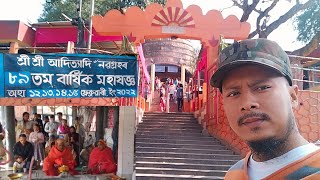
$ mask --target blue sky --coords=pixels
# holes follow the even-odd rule
[[[0,20],[20,20],[27,23],[35,23],[42,12],[43,8],[42,6],[45,2],[45,0],[0,0]],[[280,27],[269,35],[268,38],[277,42],[286,50],[290,51],[294,50],[303,46],[304,45],[296,40],[297,34],[293,27],[293,21],[288,21],[280,26]],[[186,7],[192,4],[196,4],[202,8],[204,14],[211,9],[215,9],[220,10],[231,6],[232,2],[229,0],[182,0],[184,7]],[[277,5],[277,9],[271,10],[271,22],[275,18],[279,17],[284,13],[283,9],[289,9],[289,7],[293,5],[294,2],[291,3],[289,0],[283,0]],[[232,14],[240,18],[241,14],[241,9],[233,7],[225,9],[222,13],[224,17]],[[253,28],[255,25],[253,19],[256,17],[252,17],[249,21],[252,25]],[[83,0],[88,1],[90,0]]]

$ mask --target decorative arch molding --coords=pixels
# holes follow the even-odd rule
[[[222,34],[226,38],[239,40],[247,38],[250,31],[250,24],[246,22],[240,22],[236,16],[231,15],[224,19],[219,11],[215,10],[210,10],[204,16],[200,7],[195,5],[191,5],[184,9],[180,0],[169,0],[164,7],[155,3],[148,5],[144,11],[135,6],[131,7],[123,14],[117,10],[108,11],[104,16],[97,15],[93,17],[93,26],[97,33],[103,35],[130,35],[136,38],[135,43],[143,43],[144,39],[155,38],[168,38],[173,36],[185,39],[194,39],[201,40],[204,45],[209,46],[211,42],[211,46],[215,46],[219,43],[212,43],[213,42],[218,41],[219,36]]]
[[[191,14],[187,11],[182,9],[183,8],[175,7],[167,7],[165,8],[156,14],[152,21],[152,25],[155,26],[170,26],[189,27],[195,27],[195,23],[193,18]]]

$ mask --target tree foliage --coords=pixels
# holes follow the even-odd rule
[[[314,36],[319,32],[320,32],[320,1],[313,1],[313,4],[304,10],[300,15],[295,18],[295,26],[298,31],[298,40],[306,43],[311,41]]]
[[[280,0],[253,0],[249,2],[249,0],[232,0],[235,6],[240,8],[244,11],[240,20],[242,22],[247,21],[250,16],[254,14],[252,13],[257,13],[258,16],[256,20],[256,25],[254,31],[251,32],[248,38],[252,38],[256,36],[257,35],[262,38],[267,38],[269,34],[279,27],[282,24],[293,17],[300,11],[310,7],[314,2],[319,0],[309,0],[304,3],[302,3],[298,0],[295,1],[295,5],[291,8],[287,10],[284,10],[284,13],[275,20],[272,22],[270,22],[271,17],[270,13],[273,8],[278,4]]]
[[[78,0],[52,0],[52,3],[45,3],[43,12],[38,20],[39,22],[52,21],[64,21],[66,20],[62,13],[71,18],[74,18],[78,16],[77,8],[77,4]],[[119,10],[123,13],[128,7],[133,6],[137,6],[143,9],[150,3],[158,3],[164,5],[166,2],[166,0],[110,0],[95,0],[95,7],[94,11],[96,15],[97,14],[104,15],[108,10],[115,9]],[[90,16],[91,0],[83,0],[82,9],[82,15],[83,19],[88,20]]]

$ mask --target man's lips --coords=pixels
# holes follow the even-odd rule
[[[242,123],[242,125],[250,127],[255,127],[260,125],[264,120],[260,118],[251,118],[244,120]]]
[[[246,118],[248,119],[244,119],[241,124],[245,124],[243,125],[253,123],[260,121],[264,121],[263,120],[262,118]]]
[[[270,120],[270,118],[267,114],[263,113],[258,113],[252,112],[254,113],[246,114],[245,114],[238,119],[238,126],[243,126],[241,125],[250,126],[255,126],[255,127],[261,124],[262,122]]]

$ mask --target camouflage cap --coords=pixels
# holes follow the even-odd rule
[[[221,51],[219,58],[217,63],[218,67],[217,71],[212,75],[210,82],[211,86],[219,88],[221,91],[222,83],[223,79],[227,74],[231,70],[241,65],[252,64],[259,65],[266,68],[272,69],[286,77],[290,85],[292,85],[292,75],[289,58],[287,54],[276,42],[265,39],[248,39],[238,42],[236,42]]]

